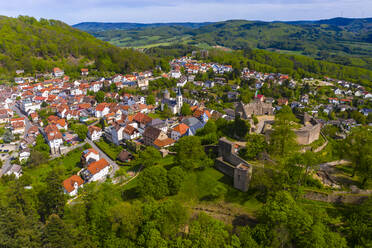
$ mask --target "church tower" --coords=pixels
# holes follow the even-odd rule
[[[178,88],[176,99],[177,103],[178,110],[177,112],[179,113],[183,104],[183,99],[182,94],[180,88]]]

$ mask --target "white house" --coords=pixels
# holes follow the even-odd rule
[[[27,149],[23,150],[19,153],[19,159],[21,162],[26,161],[27,161],[30,156],[30,151],[27,147]]]
[[[171,137],[172,139],[177,141],[182,137],[188,134],[187,133],[187,132],[189,128],[186,124],[182,123],[180,123],[180,124],[173,128],[172,132],[171,133]]]
[[[101,158],[101,159],[95,162],[93,162],[89,164],[85,173],[88,177],[89,178],[87,178],[89,182],[97,181],[101,181],[105,179],[109,173],[110,165],[104,158]]]
[[[110,110],[106,103],[101,103],[97,105],[95,111],[95,117],[97,118],[101,118],[108,114]]]
[[[64,75],[64,71],[59,68],[57,68],[57,67],[53,69],[53,75],[56,77],[62,77]]]
[[[41,109],[41,103],[35,103],[28,99],[26,99],[22,101],[20,107],[23,112],[26,113],[30,114],[31,113]]]
[[[73,196],[77,195],[78,191],[79,188],[83,187],[84,182],[82,178],[80,176],[74,175],[69,178],[63,181],[63,183],[64,193],[70,195],[68,196]]]
[[[141,136],[140,132],[135,128],[131,125],[128,125],[124,128],[123,133],[123,139],[128,140],[132,140],[136,139]]]
[[[177,83],[177,87],[184,87],[188,81],[186,76],[182,76],[178,81]]]
[[[84,165],[87,165],[95,161],[98,161],[100,158],[99,154],[95,149],[91,148],[86,150],[85,150],[82,152],[81,161]]]
[[[337,88],[334,92],[336,96],[337,95],[342,95],[343,94],[342,90]]]
[[[102,134],[102,129],[98,127],[94,126],[89,126],[88,129],[88,134],[87,134],[89,139],[91,139],[93,141],[99,140],[101,138]]]
[[[105,131],[105,136],[108,140],[117,145],[119,145],[120,141],[124,140],[123,139],[123,134],[124,128],[123,126],[115,125],[116,126],[111,126],[106,128]]]
[[[46,133],[46,137],[49,145],[51,149],[51,152],[54,153],[58,152],[60,147],[63,143],[62,135],[58,130],[54,130],[48,131]]]
[[[97,92],[102,88],[102,83],[100,82],[93,82],[90,87],[90,90],[96,93]]]
[[[171,71],[170,76],[173,78],[179,79],[182,75],[180,71]]]

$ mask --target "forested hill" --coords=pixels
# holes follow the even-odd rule
[[[343,65],[372,69],[372,18],[360,19],[334,18],[334,19],[315,21],[277,22],[268,22],[237,20],[219,22],[192,28],[187,26],[162,26],[136,27],[124,30],[113,29],[103,31],[99,29],[89,29],[90,33],[99,38],[121,47],[138,47],[147,48],[160,45],[164,46],[179,43],[193,45],[205,48],[216,46],[222,46],[234,49],[258,48],[287,54],[306,55],[319,60],[323,60]]]
[[[71,73],[78,72],[80,68],[88,66],[89,68],[104,71],[127,72],[127,71],[147,69],[153,66],[153,61],[149,56],[131,49],[125,49],[119,48],[108,43],[97,39],[91,35],[74,28],[60,21],[41,19],[39,21],[34,18],[22,16],[15,18],[0,16],[0,75],[12,75],[18,69],[23,69],[29,73],[38,71],[41,72],[50,71],[54,66],[58,66]]]
[[[132,23],[124,22],[114,23],[92,22],[84,22],[73,25],[73,27],[74,27],[84,31],[90,31],[97,32],[95,31],[116,30],[126,30],[138,28],[159,27],[181,26],[183,27],[194,28],[198,28],[207,25],[212,24],[212,22],[192,23],[193,22],[177,23],[152,23],[148,24],[142,23]]]

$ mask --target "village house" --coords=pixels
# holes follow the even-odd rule
[[[131,161],[133,157],[131,153],[124,149],[125,150],[122,150],[119,154],[117,158],[120,162],[125,163],[127,163]]]
[[[30,156],[30,150],[31,149],[27,148],[19,152],[19,159],[22,163],[23,162],[27,161]]]
[[[58,153],[60,148],[63,143],[62,135],[61,133],[55,125],[48,125],[45,129],[45,137],[51,150],[52,155],[53,154]]]
[[[108,103],[101,103],[97,105],[95,109],[95,117],[97,118],[101,118],[108,114],[110,110],[110,109],[107,104]]]
[[[182,137],[187,135],[189,127],[185,124],[183,123],[181,123],[174,127],[171,133],[171,138],[176,141],[177,141]]]
[[[91,148],[90,149],[84,150],[82,153],[81,158],[81,162],[84,167],[85,167],[91,163],[99,160],[100,158],[99,154],[95,149]]]
[[[158,140],[163,140],[168,139],[168,135],[167,137],[166,133],[159,129],[151,126],[150,126],[146,128],[143,134],[143,141],[144,145],[151,146],[152,146],[155,140],[160,139]]]
[[[141,135],[139,131],[134,127],[130,125],[128,125],[124,128],[123,133],[123,139],[128,140],[133,140],[139,138]]]
[[[83,187],[84,182],[82,178],[81,177],[77,175],[74,175],[63,181],[63,185],[64,193],[67,194],[72,197],[72,196],[76,196],[79,188]]]
[[[54,77],[58,77],[56,78],[61,77],[64,75],[64,71],[57,67],[56,66],[53,70],[53,73]]]
[[[123,135],[124,127],[120,125],[116,124],[113,125],[105,128],[105,135],[106,139],[113,143],[117,145],[121,144],[120,143],[123,139]]]
[[[102,181],[109,175],[110,168],[110,164],[103,158],[99,159],[101,160],[95,161],[93,162],[88,165],[86,169],[84,169],[81,173],[82,178],[87,182]]]
[[[89,72],[90,71],[86,68],[82,68],[81,71],[81,76],[88,76]]]
[[[88,128],[88,132],[87,134],[88,138],[92,140],[92,141],[96,141],[100,139],[102,135],[102,129],[98,127],[94,126],[89,126]]]

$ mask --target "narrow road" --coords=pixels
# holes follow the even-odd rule
[[[25,129],[24,138],[27,135],[28,131],[32,125],[33,124],[29,121],[28,116],[24,115],[21,111],[17,106],[16,104],[15,104],[11,106],[11,109],[17,113],[20,117],[24,117],[25,119]]]
[[[113,178],[116,172],[117,171],[118,171],[120,167],[116,163],[115,161],[114,161],[103,152],[99,147],[94,144],[94,142],[87,138],[84,140],[93,147],[92,148],[99,152],[100,157],[101,157],[107,160],[112,167],[113,168],[111,172],[110,173],[110,177]]]

